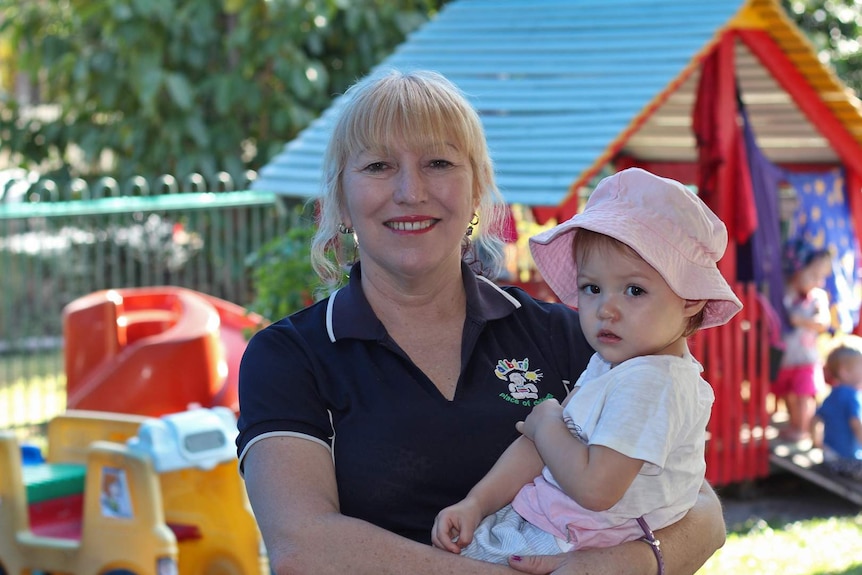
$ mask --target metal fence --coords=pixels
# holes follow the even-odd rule
[[[292,214],[284,198],[266,193],[230,190],[234,183],[223,177],[210,187],[203,178],[192,178],[187,186],[179,186],[171,177],[164,177],[151,187],[142,179],[133,180],[124,190],[113,182],[99,182],[97,191],[74,181],[62,191],[48,182],[0,203],[0,428],[16,429],[23,435],[38,431],[41,424],[65,409],[62,310],[67,303],[94,291],[114,288],[170,285],[190,288],[245,306],[252,302],[254,295],[246,259],[262,245],[284,233],[291,224]]]

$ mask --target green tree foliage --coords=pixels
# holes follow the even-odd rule
[[[209,177],[223,169],[238,177],[248,168],[258,169],[325,108],[334,96],[384,57],[439,6],[439,1],[423,0],[0,0],[0,37],[13,48],[13,67],[37,84],[42,102],[51,103],[50,113],[36,116],[7,94],[0,117],[0,138],[4,150],[25,167],[55,170],[54,177],[97,175],[99,159],[112,158],[108,174],[124,180],[133,174],[155,175],[169,173],[181,178],[196,171]]]
[[[39,87],[41,100],[52,105],[49,113],[35,116],[7,94],[0,115],[1,148],[24,167],[59,170],[53,176],[112,175],[122,180],[133,174],[155,175],[169,172],[180,177],[195,171],[209,176],[223,169],[238,177],[248,168],[260,168],[331,102],[332,98],[386,55],[443,4],[442,0],[0,0],[0,37],[13,56],[12,69],[30,77]],[[860,7],[855,0],[782,0],[783,5],[845,82],[859,93],[862,88],[862,56],[859,49]],[[96,160],[110,158],[108,174],[101,173]]]
[[[255,299],[248,305],[248,309],[272,321],[278,320],[312,303],[317,295],[320,282],[311,265],[309,248],[315,229],[314,216],[312,206],[299,204],[290,208],[290,215],[292,222],[285,234],[269,242],[247,257],[245,264],[251,271],[255,290]]]
[[[782,4],[788,14],[806,34],[818,51],[821,61],[830,64],[842,80],[858,94],[862,94],[862,51],[859,38],[862,33],[862,4],[857,0],[782,0]]]

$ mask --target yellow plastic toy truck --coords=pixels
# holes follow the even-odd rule
[[[22,575],[38,572],[61,573],[72,575],[260,575],[269,572],[265,551],[237,470],[233,441],[236,431],[233,411],[218,407],[210,409],[199,408],[155,418],[104,412],[70,410],[48,423],[46,458],[22,447],[13,433],[0,431],[0,575]]]

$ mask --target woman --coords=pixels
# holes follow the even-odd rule
[[[538,402],[551,396],[562,400],[592,354],[580,330],[576,313],[563,305],[538,302],[517,288],[500,289],[471,270],[470,239],[480,213],[485,231],[475,241],[486,243],[487,252],[500,254],[494,239],[502,206],[479,117],[453,84],[434,72],[393,72],[369,78],[354,86],[335,126],[326,152],[319,229],[312,243],[312,260],[323,281],[334,286],[342,278],[341,262],[327,259],[326,250],[338,244],[339,233],[353,236],[357,246],[349,283],[329,297],[261,331],[250,341],[240,371],[239,457],[251,502],[276,574],[476,574],[515,573],[511,567],[475,562],[430,547],[430,532],[436,512],[464,497],[518,434],[514,427]],[[693,573],[724,541],[724,526],[717,498],[706,485],[695,508],[679,524],[658,532],[669,574]],[[655,548],[638,541],[616,547],[549,557],[513,557],[509,564],[520,572],[656,574]]]

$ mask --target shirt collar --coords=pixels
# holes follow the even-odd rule
[[[382,339],[386,333],[385,328],[374,313],[364,294],[361,284],[361,267],[358,261],[352,268],[347,284],[329,296],[326,312],[326,326],[330,341],[334,342],[343,338],[352,338],[372,340]],[[466,264],[462,262],[462,276],[466,294],[468,319],[480,323],[505,317],[521,307],[521,302],[489,280],[472,272]]]

